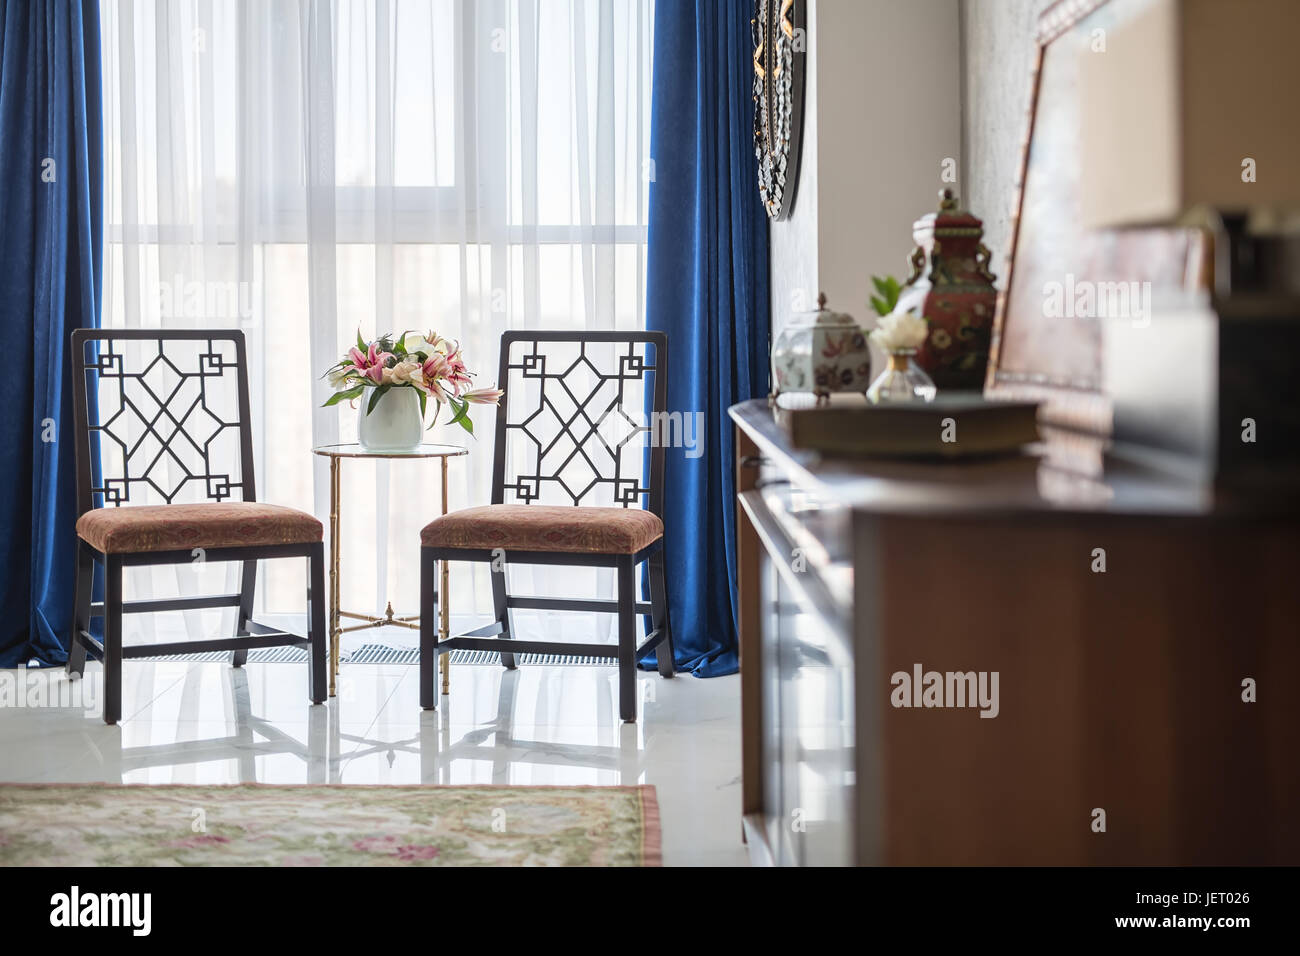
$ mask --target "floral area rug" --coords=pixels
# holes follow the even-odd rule
[[[0,866],[413,866],[464,865],[653,866],[661,864],[659,816],[654,786],[596,787],[257,785],[216,786],[30,785],[0,785]]]

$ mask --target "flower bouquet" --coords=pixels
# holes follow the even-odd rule
[[[359,400],[365,403],[359,423],[360,442],[370,448],[405,448],[418,443],[430,399],[435,406],[431,429],[446,405],[452,416],[449,421],[473,435],[473,424],[467,412],[472,404],[496,405],[504,391],[498,388],[471,388],[472,375],[467,369],[459,346],[432,332],[425,334],[409,331],[394,339],[391,334],[367,343],[358,332],[357,342],[325,375],[334,391],[323,407]]]

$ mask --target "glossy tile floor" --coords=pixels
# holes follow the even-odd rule
[[[685,675],[667,681],[650,672],[639,675],[640,713],[637,724],[622,724],[617,717],[617,671],[611,667],[525,665],[512,672],[486,665],[452,666],[450,693],[433,713],[418,708],[418,672],[413,666],[344,665],[337,698],[317,708],[307,702],[304,664],[250,664],[240,670],[223,663],[127,662],[124,666],[123,721],[114,728],[101,723],[99,665],[91,662],[81,689],[61,670],[0,672],[11,693],[0,693],[0,780],[10,782],[217,783],[500,784],[655,785],[662,812],[665,865],[744,865],[746,857],[740,838],[739,678],[701,680]]]

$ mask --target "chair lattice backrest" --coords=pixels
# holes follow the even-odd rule
[[[510,331],[502,336],[498,385],[505,390],[496,423],[492,503],[534,503],[642,507],[662,516],[664,445],[662,430],[667,414],[667,337],[661,332],[542,332]]]
[[[256,500],[245,340],[240,330],[195,330],[117,329],[74,331],[72,339],[73,379],[79,514],[96,507],[194,501]]]

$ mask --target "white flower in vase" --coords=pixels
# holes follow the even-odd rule
[[[404,360],[385,372],[391,372],[391,379],[386,375],[386,383],[398,385],[415,385],[419,387],[423,386],[422,367],[418,362]]]
[[[924,343],[929,331],[928,322],[923,318],[907,312],[893,312],[879,319],[877,326],[870,334],[870,338],[884,351],[891,354],[904,351],[919,349]]]
[[[894,311],[882,317],[869,337],[888,355],[887,366],[867,391],[867,399],[873,403],[928,402],[934,399],[936,391],[933,381],[916,363],[913,357],[925,342],[929,333],[929,324],[925,318],[906,312]]]
[[[457,424],[473,435],[473,424],[468,411],[472,404],[497,405],[503,392],[496,388],[471,388],[473,375],[467,369],[459,345],[431,331],[427,333],[409,331],[400,336],[387,335],[367,343],[358,330],[356,343],[325,374],[333,393],[323,404],[325,408],[347,401],[359,408],[358,433],[361,444],[371,449],[392,450],[414,447],[420,443],[426,409],[431,403],[434,407],[433,423],[443,408],[450,408],[449,424]]]

